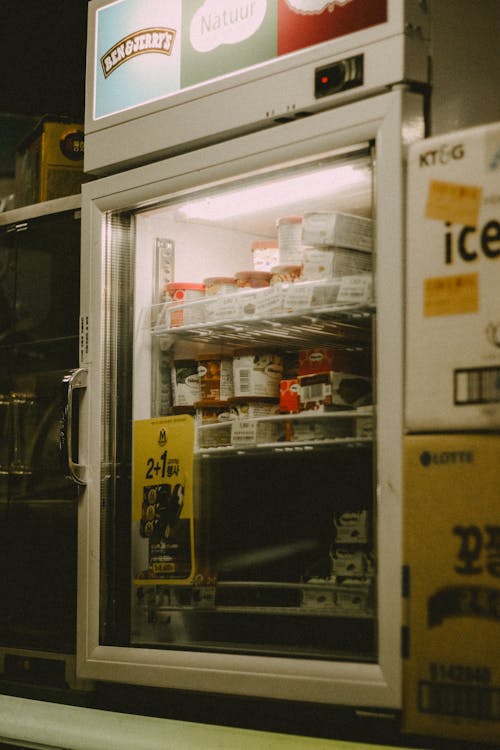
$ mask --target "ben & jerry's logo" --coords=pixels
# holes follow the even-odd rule
[[[119,41],[102,56],[100,61],[103,72],[105,78],[108,78],[120,65],[136,56],[147,53],[158,53],[170,55],[172,51],[176,34],[175,30],[164,27],[153,27],[136,31]]]

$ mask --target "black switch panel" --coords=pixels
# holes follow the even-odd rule
[[[319,98],[327,96],[363,85],[363,55],[357,55],[331,64],[315,70],[315,97]]]

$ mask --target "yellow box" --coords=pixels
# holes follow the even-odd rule
[[[15,202],[17,207],[80,193],[83,176],[84,140],[83,124],[64,118],[53,118],[45,115],[18,148],[16,155],[15,194]]]
[[[471,741],[500,743],[500,434],[434,434],[405,437],[404,456],[404,537],[405,587],[404,612],[406,652],[403,662],[403,724],[406,732]]]

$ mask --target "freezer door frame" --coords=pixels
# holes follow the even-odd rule
[[[80,365],[88,369],[88,387],[81,406],[80,463],[88,463],[88,481],[80,499],[77,659],[79,677],[163,687],[347,705],[400,708],[401,704],[401,616],[400,579],[402,548],[403,326],[404,309],[403,290],[405,155],[407,142],[423,137],[422,98],[401,88],[376,97],[275,128],[83,185],[82,230],[82,328],[85,332]],[[308,157],[372,140],[376,141],[375,176],[376,277],[377,299],[376,331],[378,484],[376,488],[378,571],[378,662],[373,664],[115,646],[99,645],[100,515],[101,433],[101,388],[102,260],[106,212],[154,204],[156,198]]]

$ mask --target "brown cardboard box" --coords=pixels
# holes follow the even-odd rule
[[[407,586],[404,612],[408,649],[404,663],[403,721],[406,732],[473,741],[500,743],[500,435],[474,434],[413,435],[405,438],[404,515],[404,556]]]
[[[33,131],[20,145],[16,154],[15,193],[15,202],[18,207],[80,193],[83,176],[84,139],[83,124],[64,118],[53,118],[45,115],[39,122]]]

